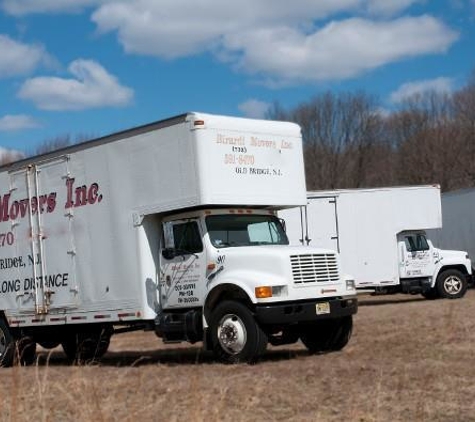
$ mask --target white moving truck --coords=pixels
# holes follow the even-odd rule
[[[308,192],[307,207],[291,209],[280,212],[280,216],[285,219],[287,234],[293,244],[304,244],[333,249],[339,251],[343,270],[353,275],[355,279],[356,287],[360,289],[372,289],[383,292],[421,293],[428,298],[459,298],[464,296],[471,273],[471,263],[466,252],[435,249],[424,230],[440,227],[442,223],[440,189],[438,185],[368,189],[355,189],[314,192]]]
[[[196,113],[189,113],[76,145],[48,154],[23,160],[0,168],[0,365],[7,366],[18,361],[25,364],[34,361],[37,343],[49,349],[61,344],[67,356],[83,361],[104,355],[112,334],[139,329],[153,331],[166,342],[201,342],[226,362],[254,361],[271,344],[287,344],[301,340],[311,352],[337,350],[345,346],[351,335],[352,315],[358,310],[353,280],[342,278],[338,256],[334,251],[290,245],[277,214],[278,209],[306,204],[306,196],[300,128],[292,123],[237,118]]]

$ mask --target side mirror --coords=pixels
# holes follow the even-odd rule
[[[166,248],[162,250],[162,255],[164,259],[170,260],[176,257],[177,255],[176,250],[173,248]]]
[[[279,218],[279,220],[283,228],[284,232],[286,232],[287,231],[286,224],[285,220],[283,218]]]

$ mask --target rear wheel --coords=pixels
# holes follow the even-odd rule
[[[343,349],[347,344],[351,337],[353,324],[351,315],[337,319],[327,320],[320,321],[316,323],[304,326],[301,333],[301,341],[306,346],[310,353],[314,353],[332,351],[337,351]]]
[[[99,330],[83,331],[74,333],[64,338],[61,344],[64,352],[69,359],[81,363],[88,363],[97,359],[100,359],[107,351],[110,344],[110,339],[112,334],[112,330],[107,328]]]
[[[36,356],[36,343],[32,337],[28,336],[23,336],[16,341],[15,354],[15,360],[21,365],[30,365],[35,362]]]
[[[15,343],[14,339],[11,334],[7,324],[5,323],[4,319],[0,317],[0,366],[4,367],[8,367],[12,366],[14,362],[15,350]]]
[[[210,338],[214,353],[222,361],[228,363],[251,362],[255,361],[259,356],[265,352],[268,340],[266,335],[259,326],[248,308],[243,303],[232,301],[225,301],[218,305],[211,315],[210,322]]]
[[[465,295],[467,288],[467,283],[466,278],[464,274],[458,270],[452,269],[441,272],[437,278],[436,287],[439,294],[442,298],[454,299],[463,297]]]

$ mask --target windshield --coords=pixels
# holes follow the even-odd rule
[[[271,215],[216,215],[206,217],[206,222],[207,228],[212,245],[217,248],[241,246],[266,245],[288,245],[289,242],[284,230],[278,218]]]

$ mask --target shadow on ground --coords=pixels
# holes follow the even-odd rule
[[[152,350],[148,351],[131,351],[129,350],[108,352],[98,361],[86,364],[93,365],[117,367],[135,367],[160,364],[169,365],[221,364],[210,351],[205,351],[198,347],[191,347],[189,348],[183,348]],[[61,350],[54,350],[52,351],[41,351],[37,353],[37,366],[65,366],[78,365],[78,363],[69,361]],[[291,360],[301,356],[309,356],[308,352],[304,349],[300,350],[296,349],[286,349],[280,348],[268,350],[265,355],[260,358],[259,362],[269,362]]]

